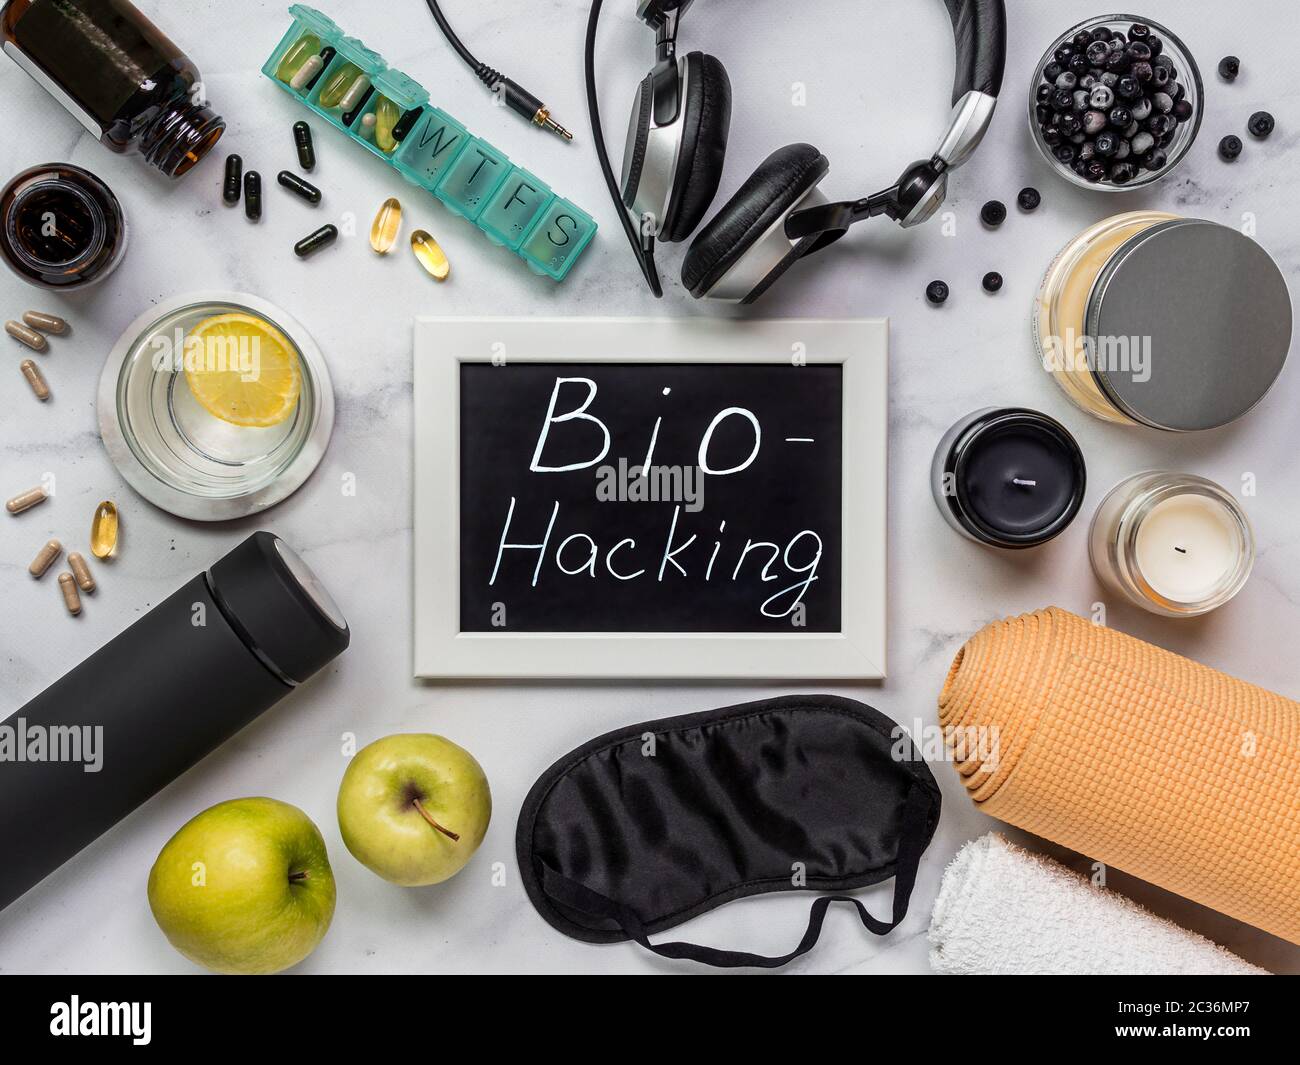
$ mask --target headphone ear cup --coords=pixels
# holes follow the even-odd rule
[[[828,159],[814,146],[803,142],[778,149],[765,160],[696,238],[685,256],[681,274],[683,286],[697,298],[705,297],[773,225],[779,221],[826,173],[829,167]],[[791,265],[797,256],[790,254],[756,282],[748,298],[756,297]]]
[[[628,157],[622,184],[623,202],[628,209],[632,208],[640,183],[644,167],[649,136],[653,103],[653,75],[647,75],[639,85],[637,100],[631,117],[628,139]]]
[[[723,171],[730,124],[732,96],[730,80],[722,63],[713,56],[697,51],[686,55],[686,95],[681,143],[667,216],[660,228],[660,239],[670,242],[684,241],[701,223],[716,194]]]

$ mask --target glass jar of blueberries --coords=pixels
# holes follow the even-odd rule
[[[1035,69],[1029,100],[1030,133],[1048,163],[1066,179],[1079,186],[1111,193],[1147,186],[1172,170],[1185,156],[1201,128],[1203,87],[1198,67],[1183,43],[1163,25],[1131,15],[1113,14],[1091,18],[1062,34],[1049,48]]]

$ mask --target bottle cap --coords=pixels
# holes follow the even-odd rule
[[[210,590],[226,619],[247,646],[275,676],[291,686],[306,681],[349,646],[350,631],[340,609],[311,569],[288,545],[271,533],[259,530],[213,565],[207,575]]]

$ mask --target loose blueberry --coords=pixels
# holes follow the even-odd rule
[[[1225,161],[1231,162],[1236,160],[1240,155],[1243,149],[1243,143],[1239,137],[1229,134],[1220,141],[1218,148],[1218,155]]]
[[[1041,203],[1041,196],[1038,190],[1033,187],[1026,187],[1019,191],[1017,198],[1017,203],[1022,210],[1029,211],[1037,210]]]
[[[946,301],[949,295],[949,287],[943,280],[934,280],[926,287],[926,298],[933,305],[941,305]]]
[[[997,228],[1006,219],[1007,211],[1005,204],[997,200],[991,200],[983,205],[980,216],[983,223],[990,228]]]
[[[984,275],[982,282],[982,286],[987,293],[997,293],[1003,286],[1003,278],[1001,274],[995,271],[990,271]]]
[[[1275,118],[1267,111],[1258,111],[1251,115],[1246,126],[1250,134],[1258,139],[1265,139],[1272,133],[1275,127]]]
[[[1230,82],[1236,80],[1240,72],[1240,59],[1232,55],[1228,55],[1221,59],[1218,65],[1218,72],[1221,78]]]

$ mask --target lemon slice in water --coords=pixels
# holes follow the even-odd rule
[[[302,373],[298,353],[288,338],[265,319],[246,313],[227,313],[206,318],[190,330],[186,341],[185,360],[185,379],[196,400],[214,417],[231,424],[248,427],[270,427],[282,423],[295,412],[301,390]]]

